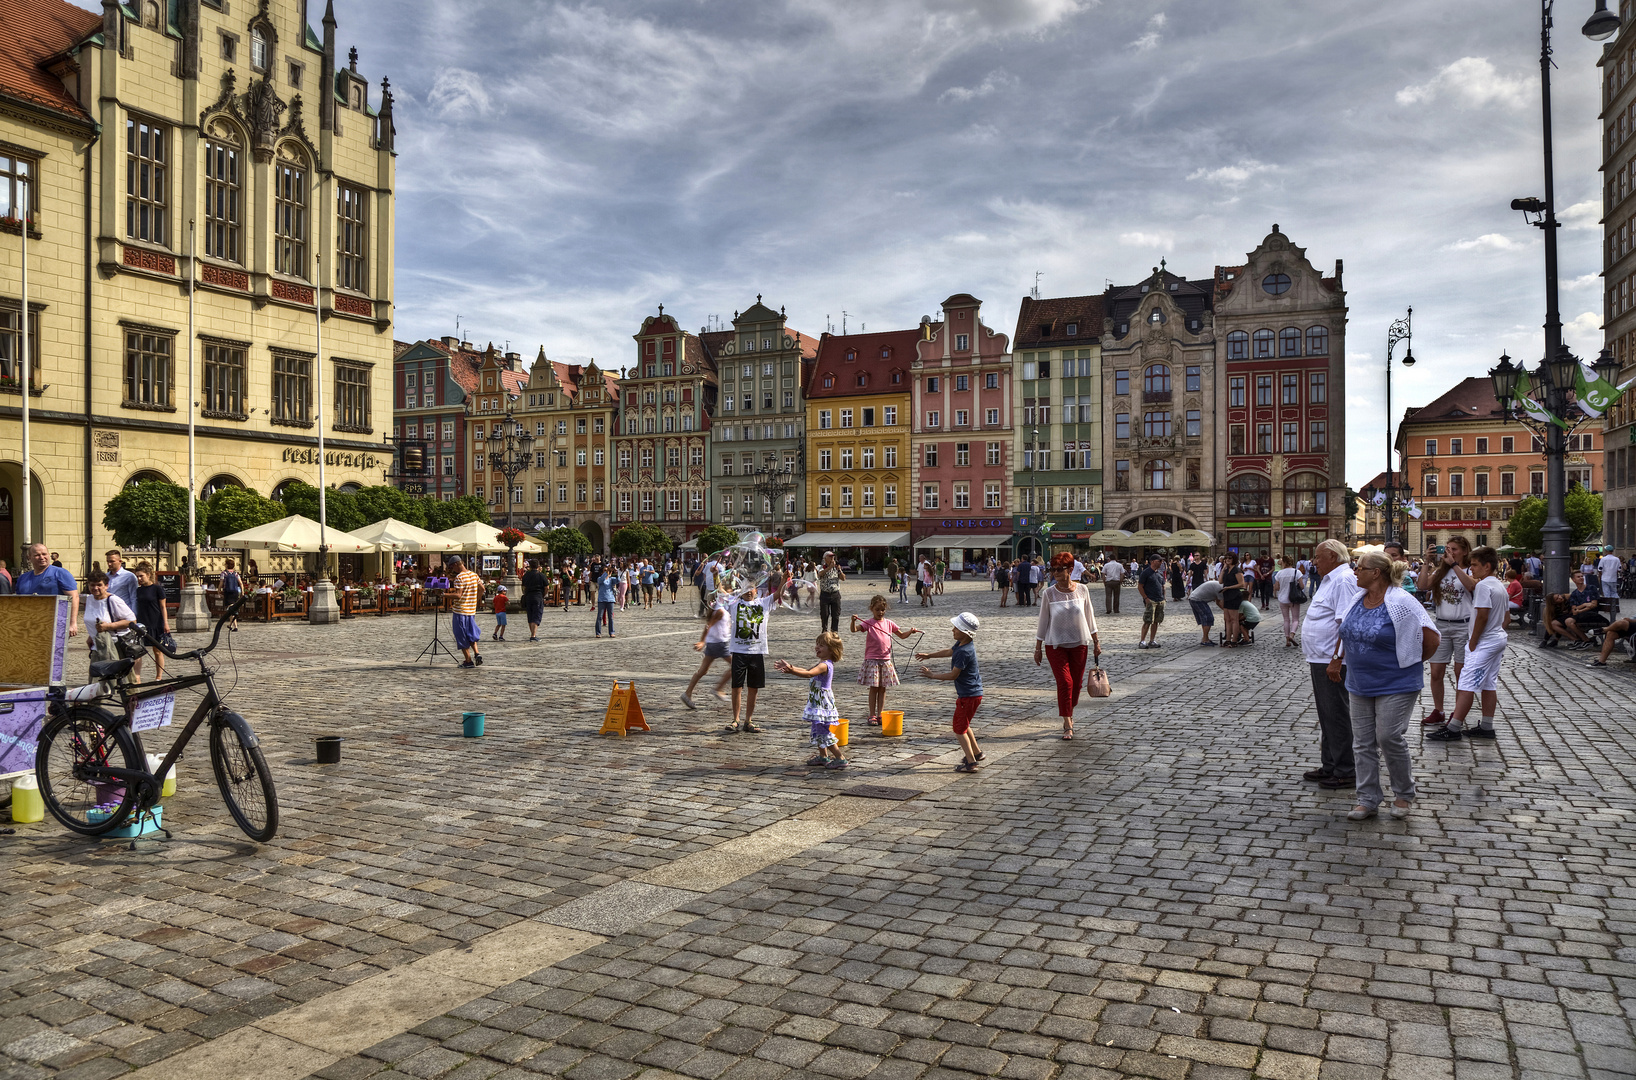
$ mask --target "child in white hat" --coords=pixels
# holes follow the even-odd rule
[[[961,744],[965,757],[955,770],[963,772],[975,772],[984,756],[970,728],[970,723],[981,703],[983,692],[973,637],[980,627],[980,620],[971,612],[963,612],[950,620],[954,644],[951,648],[931,653],[916,653],[916,659],[922,661],[937,658],[950,657],[950,669],[943,673],[934,673],[929,667],[921,666],[921,675],[930,679],[955,682],[957,699],[951,726]]]

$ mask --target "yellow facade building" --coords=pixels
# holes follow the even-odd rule
[[[860,549],[867,565],[879,565],[888,549],[908,547],[910,521],[911,369],[920,335],[919,329],[867,334],[821,336],[806,388],[806,418],[807,532],[791,541],[796,546]]]
[[[30,397],[31,535],[61,552],[64,565],[81,574],[112,542],[100,519],[105,502],[133,480],[152,477],[188,483],[187,421],[194,402],[198,493],[234,483],[274,496],[289,481],[317,482],[321,424],[328,485],[382,484],[391,465],[394,130],[385,82],[375,104],[355,58],[338,66],[333,7],[315,33],[302,0],[233,4],[196,0],[105,5],[100,16],[57,0],[20,0],[0,45],[11,61],[0,69],[0,350],[0,501],[12,514],[0,520],[0,551],[10,560],[21,540],[22,430],[17,384],[24,245],[18,207],[32,205],[27,242],[30,344],[35,361]]]

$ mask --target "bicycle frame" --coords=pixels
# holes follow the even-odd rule
[[[199,674],[167,679],[152,683],[118,687],[118,691],[124,707],[125,724],[129,728],[133,721],[137,704],[144,699],[198,686],[206,686],[206,693],[192,716],[173,741],[171,748],[156,769],[144,771],[145,778],[132,778],[146,786],[151,784],[156,792],[169,771],[183,756],[183,752],[193,736],[207,718],[223,707],[214,685],[213,674],[207,670]],[[146,765],[147,756],[141,733],[131,728],[131,734]],[[133,771],[109,769],[110,775]]]

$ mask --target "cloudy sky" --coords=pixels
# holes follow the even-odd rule
[[[1348,479],[1360,484],[1384,466],[1384,336],[1389,323],[1414,306],[1416,367],[1394,378],[1394,405],[1422,404],[1462,377],[1482,373],[1501,352],[1538,359],[1543,315],[1542,240],[1508,205],[1513,196],[1541,194],[1537,3],[1532,0],[613,0],[336,0],[342,45],[359,44],[362,71],[390,76],[398,98],[398,338],[452,333],[457,315],[472,340],[616,366],[630,362],[639,321],[661,303],[691,329],[731,316],[761,293],[800,329],[910,326],[954,291],[979,295],[989,324],[1011,333],[1020,297],[1039,281],[1043,295],[1078,295],[1138,279],[1162,257],[1191,277],[1242,259],[1276,221],[1320,268],[1344,258],[1350,307]],[[1578,33],[1592,0],[1560,0],[1554,89],[1564,315],[1570,343],[1587,356],[1600,347],[1597,47]]]

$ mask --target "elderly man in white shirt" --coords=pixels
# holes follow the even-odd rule
[[[1103,578],[1105,589],[1105,602],[1104,615],[1120,613],[1120,591],[1125,570],[1118,557],[1114,556],[1105,563],[1103,569]]]
[[[1301,647],[1309,667],[1320,731],[1320,766],[1303,774],[1303,779],[1330,789],[1350,789],[1355,779],[1350,701],[1343,681],[1335,682],[1328,677],[1327,666],[1335,653],[1342,621],[1363,593],[1349,564],[1349,553],[1340,541],[1328,538],[1317,547],[1313,557],[1320,581],[1311,599],[1301,637]]]

